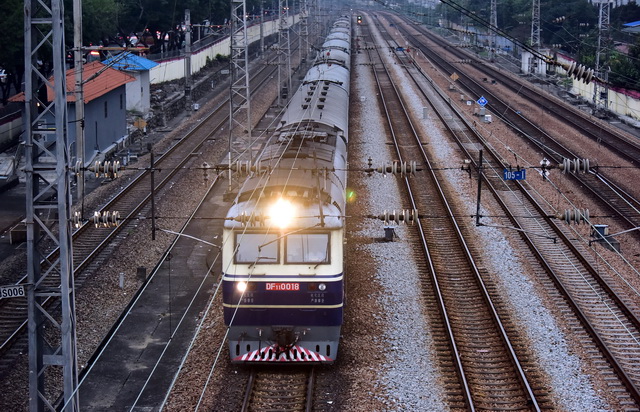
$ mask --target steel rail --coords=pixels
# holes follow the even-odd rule
[[[598,348],[610,364],[634,400],[640,405],[640,394],[637,387],[613,354],[599,332],[563,284],[559,276],[536,245],[530,234],[521,226],[518,220],[506,204],[489,176],[483,173],[482,177],[484,182],[513,225],[519,232],[549,276],[576,315],[581,324],[594,340]],[[553,220],[547,216],[544,210],[523,185],[517,181],[513,183],[519,191],[536,209],[554,232],[571,250],[604,290],[612,299],[637,330],[640,331],[640,322],[624,302],[577,249],[575,245]],[[436,86],[418,64],[414,60],[412,64],[422,77],[429,82],[440,97],[467,127],[469,134],[473,134],[488,154],[492,157],[492,161],[501,168],[508,167],[503,162],[501,157],[495,151],[483,138],[476,133],[475,129],[450,101],[443,91]],[[475,155],[470,152],[467,145],[459,138],[458,133],[450,128],[446,116],[437,105],[431,104],[434,111],[450,131],[459,147],[471,161],[476,170],[479,166]],[[412,71],[407,70],[424,97],[429,98]]]
[[[423,161],[426,165],[433,181],[438,190],[438,195],[449,216],[449,220],[455,231],[456,236],[465,254],[470,268],[482,293],[483,298],[492,316],[493,322],[497,329],[517,374],[518,378],[527,397],[527,402],[534,410],[539,410],[536,397],[520,364],[504,327],[476,265],[473,257],[444,193],[443,189],[440,185],[421,143],[417,132],[409,120],[413,133],[413,138],[423,157]],[[465,367],[462,362],[451,325],[445,320],[451,346],[454,350],[454,359],[465,394],[467,406],[474,411],[476,401],[468,383],[464,372]],[[428,260],[432,275],[433,281],[436,286],[437,298],[444,317],[447,313],[446,306],[437,278],[437,271],[434,266],[424,234],[424,229],[419,224],[420,236],[423,242],[422,247]],[[403,158],[398,137],[394,134],[390,112],[383,102],[396,153],[402,162]],[[403,116],[410,120],[410,116],[394,83],[391,81],[393,91],[401,105]],[[405,176],[404,181],[413,208],[417,207],[409,179]],[[382,101],[383,92],[375,69],[374,72]],[[387,67],[383,65],[386,75],[390,77]],[[378,54],[379,50],[375,49]]]
[[[476,95],[488,97],[489,103],[493,113],[502,118],[521,135],[537,147],[543,154],[548,159],[557,164],[561,164],[564,158],[573,159],[580,157],[565,146],[539,126],[530,121],[508,103],[504,102],[494,93],[467,75],[464,70],[458,70],[440,54],[429,48],[426,44],[415,42],[420,51],[448,74],[455,73],[459,76],[457,82]],[[604,206],[617,215],[618,219],[628,228],[640,227],[640,202],[613,182],[600,172],[595,179],[593,170],[589,175],[569,174],[570,178],[586,188],[592,195],[600,200]],[[640,163],[640,151],[636,145],[629,144],[628,140],[617,140],[625,143],[624,148],[617,152],[636,164]],[[424,29],[420,32],[435,42],[441,40]],[[555,116],[568,110],[559,104],[559,110],[550,112]],[[397,27],[404,36],[411,36],[405,28]],[[594,134],[587,128],[583,132],[595,139]],[[632,235],[640,240],[640,233],[634,232]],[[495,72],[495,77],[500,76],[507,78],[499,72]],[[518,82],[517,91],[525,86]],[[630,157],[627,153],[639,153]],[[604,132],[609,133],[608,129],[600,128]],[[481,65],[480,69],[489,70]]]

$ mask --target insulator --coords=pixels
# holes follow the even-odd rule
[[[120,167],[120,163],[119,161],[115,161],[111,162],[107,161],[104,166],[104,175],[112,179],[117,178],[117,175]]]
[[[417,171],[417,162],[413,161],[409,162],[401,161],[395,161],[393,162],[384,164],[377,168],[376,171],[385,175],[388,174],[399,175],[403,177],[406,175],[413,174]],[[368,171],[372,171],[374,169],[369,168]]]
[[[100,212],[95,211],[92,220],[96,228],[100,226],[100,216],[101,218]]]
[[[590,163],[589,159],[582,159],[581,161],[581,165],[580,169],[582,172],[583,173],[589,173],[590,169]]]
[[[230,169],[235,172],[242,176],[247,176],[253,173],[259,173],[267,169],[262,167],[261,162],[254,163],[250,161],[238,161],[231,165]]]
[[[95,173],[96,177],[103,175],[112,179],[116,178],[120,168],[120,161],[115,161],[111,162],[106,160],[104,163],[97,161],[87,169],[94,173]]]
[[[388,226],[391,222],[395,222],[397,224],[403,223],[407,224],[411,223],[412,224],[417,220],[418,214],[416,209],[411,210],[407,209],[396,211],[390,212],[386,210],[381,214],[377,216],[369,216],[371,217],[375,217],[383,221]]]
[[[99,177],[101,173],[101,169],[102,170],[100,161],[95,161],[93,165],[88,168],[88,170],[89,170],[96,174],[94,175],[97,177]]]
[[[382,165],[376,169],[376,171],[385,175],[389,173],[392,173],[393,169],[393,165],[388,163]]]
[[[390,173],[389,174],[393,173],[393,163],[388,163],[384,165],[384,174]]]
[[[583,223],[589,223],[589,209],[579,209],[568,209],[561,213],[555,216],[561,219],[565,221],[565,222],[569,224],[573,222],[578,223],[576,224]]]
[[[240,215],[236,216],[233,220],[239,222],[244,226],[248,225],[253,226],[265,226],[266,223],[266,219],[264,215],[255,213],[251,214],[247,214],[246,212],[242,212]]]
[[[585,72],[584,81],[587,85],[588,84],[590,83],[594,75],[594,71],[593,69],[589,69],[587,72],[586,74]]]
[[[115,211],[116,212],[106,212],[106,214],[103,219],[106,226],[110,227],[114,227],[118,225],[119,217],[119,212]]]
[[[242,213],[234,218],[235,221],[240,222],[243,226],[247,224],[249,221],[250,216],[245,213],[247,212],[242,212]]]
[[[74,165],[72,169],[74,173],[75,174],[79,176],[82,170],[82,162],[81,160],[77,160]]]
[[[573,61],[569,66],[567,70],[567,75],[581,81],[585,82],[586,84],[590,83],[594,75],[594,70],[587,67],[583,65],[578,65]]]
[[[410,212],[406,215],[405,216],[405,223],[409,223],[413,225],[417,220],[418,218],[418,213],[417,209],[412,209],[411,211],[407,210],[407,212]]]
[[[119,212],[115,211],[116,212],[111,212],[107,211],[101,212],[95,211],[92,220],[96,228],[99,227],[113,227],[117,226],[120,219]]]
[[[75,211],[73,214],[72,218],[72,222],[74,226],[74,227],[79,228],[81,225],[81,214],[79,211]]]
[[[404,178],[405,175],[414,175],[417,170],[417,164],[414,160],[409,162],[402,162],[401,167],[401,174]]]
[[[243,175],[249,175],[254,167],[254,166],[251,160],[247,161],[241,162],[241,167],[239,171],[240,174]]]
[[[589,159],[582,159],[578,158],[574,159],[563,159],[563,163],[559,166],[564,175],[568,172],[574,174],[577,173],[588,173],[590,170],[590,163]]]

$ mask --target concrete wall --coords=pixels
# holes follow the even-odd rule
[[[630,91],[627,92],[610,90],[608,92],[609,110],[621,116],[625,116],[633,119],[636,121],[640,120],[640,100]],[[572,78],[571,92],[583,98],[589,102],[593,102],[594,92],[594,83],[586,84],[583,82]],[[573,61],[558,54],[558,61],[565,64],[569,64]],[[561,68],[557,68],[558,74],[566,75],[566,71]]]
[[[534,55],[527,51],[522,51],[521,60],[521,71],[524,73],[534,73],[540,75],[545,75],[547,71],[547,66],[545,62],[533,56]],[[545,53],[545,50],[540,52]]]
[[[23,130],[23,123],[21,113],[17,111],[17,115],[11,115],[4,119],[0,119],[0,150],[10,147],[17,142],[19,137]]]
[[[157,61],[158,65],[150,70],[150,80],[151,84],[156,84],[181,79],[185,77],[185,65],[184,56],[180,56],[175,58],[162,61]],[[199,72],[206,64],[208,58],[214,61],[217,55],[230,56],[230,38],[226,37],[206,48],[193,53],[191,57],[191,74]],[[247,40],[249,44],[253,43],[260,40],[260,24],[248,27],[247,36]],[[277,33],[278,29],[278,20],[272,20],[264,23],[263,33],[264,37]],[[299,16],[290,16],[288,22],[288,27],[299,21]]]

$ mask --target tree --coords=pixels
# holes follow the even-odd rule
[[[83,16],[83,44],[86,46],[92,44],[96,45],[102,39],[110,34],[115,34],[118,29],[118,14],[120,6],[115,0],[82,0]],[[66,28],[73,28],[72,24]],[[65,0],[68,2],[72,2],[72,0]],[[67,13],[68,17],[71,14]]]
[[[24,5],[23,0],[3,0],[0,4],[0,32],[0,39],[3,39],[0,48],[0,64],[7,74],[6,82],[2,85],[3,97],[3,101],[6,101],[10,83],[12,82],[16,90],[20,90],[24,69],[24,56],[23,52],[24,48],[24,25],[23,21],[24,11]]]

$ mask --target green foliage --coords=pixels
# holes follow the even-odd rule
[[[631,89],[640,90],[640,68],[637,63],[635,63],[626,56],[619,53],[614,53],[609,60],[609,65],[611,69],[609,73],[609,81],[616,86]]]
[[[96,44],[106,35],[113,33],[117,30],[118,15],[120,6],[115,0],[82,0],[83,4],[83,42],[86,46],[90,43]]]
[[[5,70],[15,72],[22,70],[24,58],[23,53],[24,34],[23,11],[24,4],[23,0],[2,0],[0,3],[0,20],[3,24],[0,24],[0,38],[2,42],[0,46],[0,64]]]

